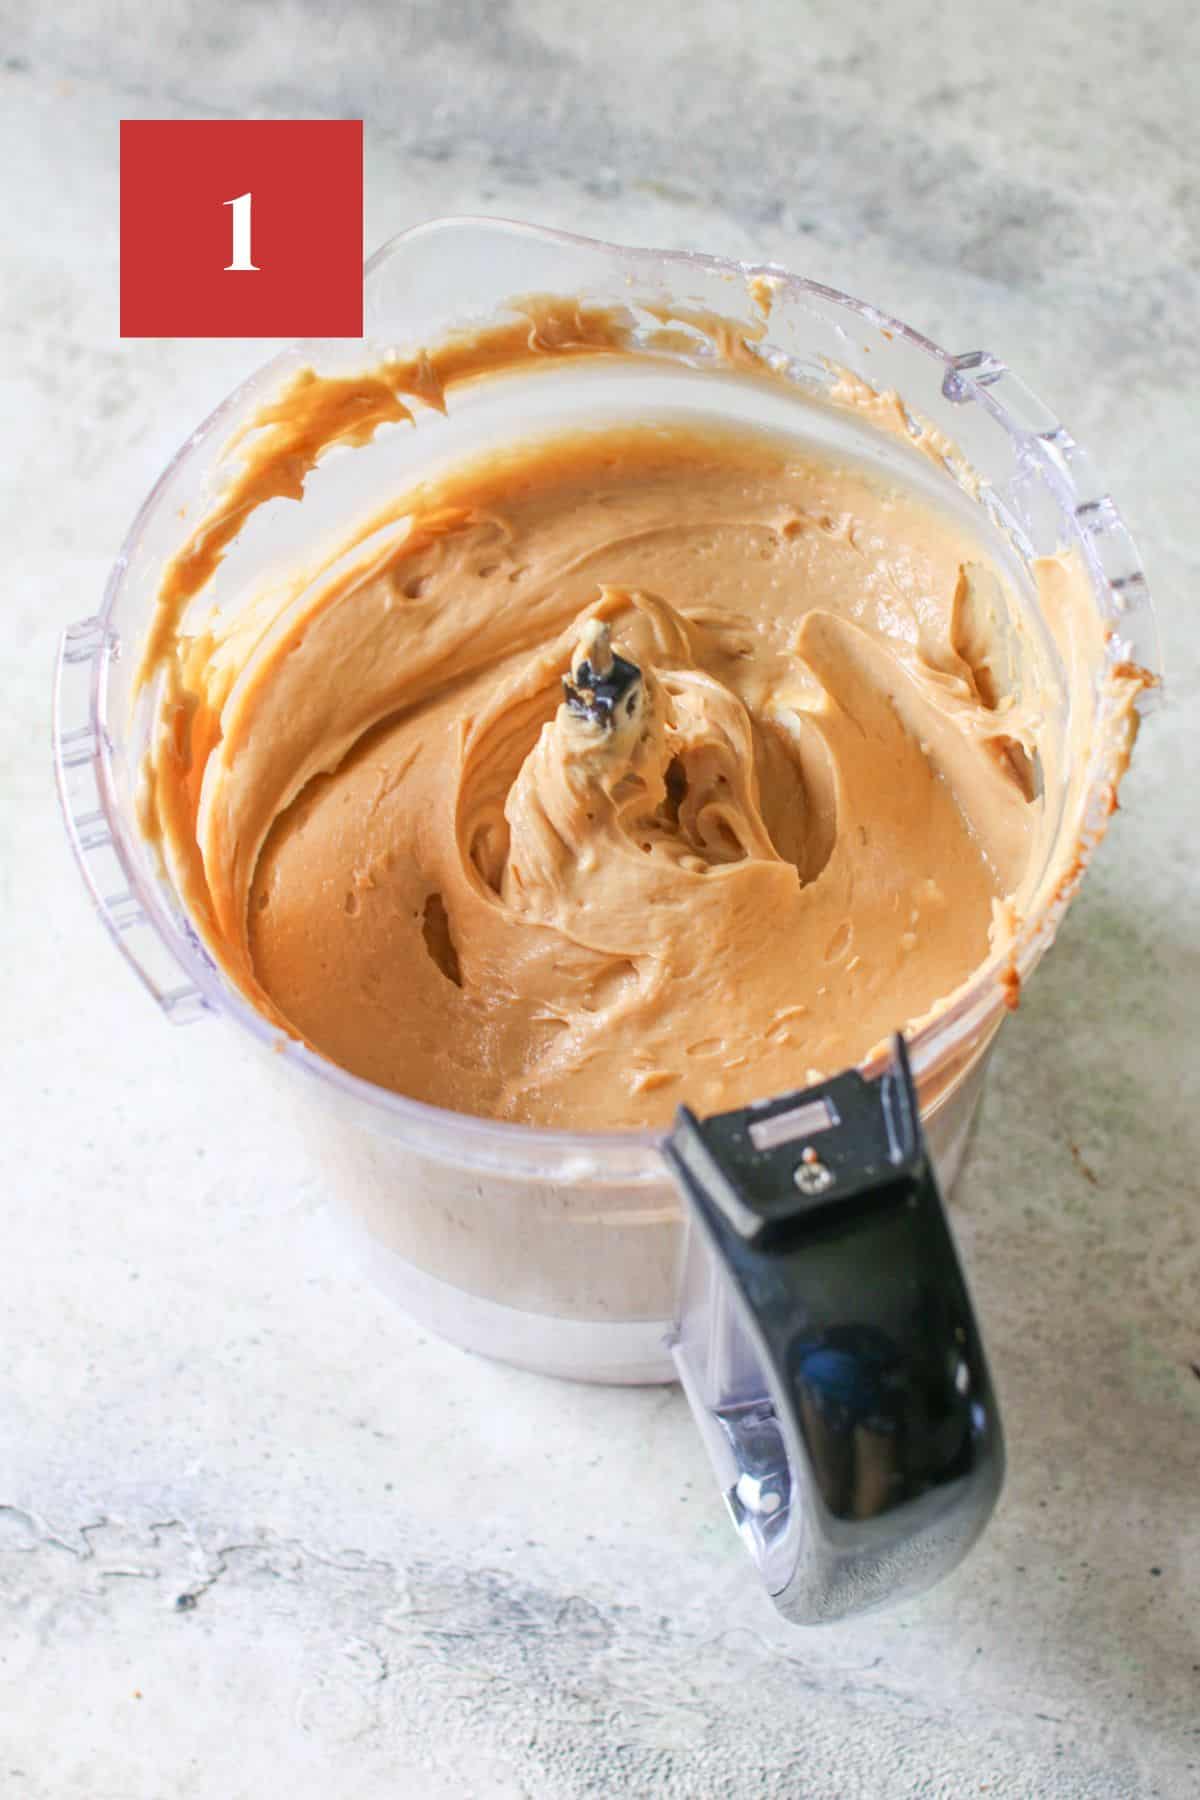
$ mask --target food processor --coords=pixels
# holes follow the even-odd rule
[[[950,354],[875,308],[771,266],[610,245],[512,222],[452,218],[401,233],[365,270],[365,343],[307,342],[283,352],[228,398],[177,453],[133,523],[98,611],[64,633],[57,670],[53,735],[60,793],[77,862],[110,935],[173,1025],[225,1017],[262,1051],[265,1075],[295,1092],[297,1124],[369,1267],[413,1318],[471,1350],[553,1375],[603,1382],[683,1381],[733,1520],[784,1615],[800,1624],[840,1618],[925,1587],[959,1561],[988,1519],[1002,1479],[1003,1438],[979,1333],[940,1199],[957,1177],[997,1030],[1053,936],[1111,813],[1132,736],[1118,673],[1135,671],[1141,710],[1153,699],[1158,659],[1145,576],[1118,512],[1068,431],[993,354]],[[532,364],[448,391],[447,402],[321,458],[304,481],[302,502],[278,498],[246,514],[193,605],[234,616],[276,572],[327,560],[342,528],[424,476],[512,436],[643,418],[716,421],[797,437],[827,454],[850,456],[967,519],[1006,576],[1047,656],[1063,656],[1040,616],[1030,569],[1035,559],[1070,549],[1086,567],[1095,630],[1072,646],[1077,662],[1053,730],[1083,750],[1053,764],[1042,794],[1058,857],[1013,937],[929,1020],[834,1080],[708,1120],[682,1111],[669,1133],[556,1131],[452,1113],[364,1082],[273,1025],[225,976],[140,820],[155,697],[136,677],[164,569],[196,522],[217,518],[232,466],[227,449],[299,370],[346,374],[504,317],[529,294],[563,295],[620,309],[629,326],[622,356]],[[847,378],[898,396],[899,430],[881,431],[826,401]],[[731,333],[746,357],[722,355]]]

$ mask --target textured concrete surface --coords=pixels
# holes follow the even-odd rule
[[[649,9],[628,0],[358,7],[289,3],[17,6],[0,3],[0,395],[6,676],[0,724],[4,973],[0,1439],[0,1794],[7,1800],[219,1800],[616,1794],[755,1800],[761,1796],[1192,1796],[1200,1791],[1200,949],[1198,939],[1197,290],[1193,9],[1183,4],[937,7],[928,1]],[[769,257],[877,300],[959,351],[983,344],[1007,356],[1093,450],[1141,542],[1160,606],[1173,704],[1147,726],[1106,853],[1002,1043],[956,1212],[1007,1413],[1012,1472],[995,1526],[958,1576],[903,1612],[814,1635],[788,1635],[752,1586],[678,1394],[581,1390],[477,1362],[407,1326],[343,1258],[284,1106],[233,1036],[215,1025],[172,1031],[145,1000],[90,915],[55,816],[48,757],[49,668],[61,626],[92,611],[128,519],[177,441],[270,347],[237,343],[121,343],[116,336],[116,120],[219,113],[366,118],[369,247],[423,216],[494,211],[626,239]]]

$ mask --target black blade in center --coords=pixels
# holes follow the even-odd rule
[[[587,719],[605,729],[611,729],[618,715],[618,710],[623,704],[627,716],[633,716],[637,702],[636,688],[641,678],[640,668],[613,652],[610,665],[602,675],[596,675],[587,659],[582,660],[571,675],[563,676],[563,683],[567,707],[573,715]]]

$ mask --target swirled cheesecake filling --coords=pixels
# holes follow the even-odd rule
[[[1047,695],[1028,691],[1019,616],[1004,579],[966,527],[904,484],[765,434],[650,422],[545,439],[464,463],[411,495],[401,535],[255,617],[178,636],[151,773],[154,820],[188,882],[198,920],[232,976],[272,1019],[354,1073],[400,1093],[463,1112],[570,1128],[665,1124],[680,1101],[709,1112],[797,1086],[863,1059],[886,1034],[935,1013],[988,956],[1034,875],[1043,820],[1038,748]],[[1070,576],[1062,559],[1047,559],[1050,586]]]

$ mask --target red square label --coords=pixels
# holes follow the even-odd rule
[[[191,121],[123,120],[120,127],[120,335],[126,337],[354,337],[362,334],[362,121],[230,120]]]

